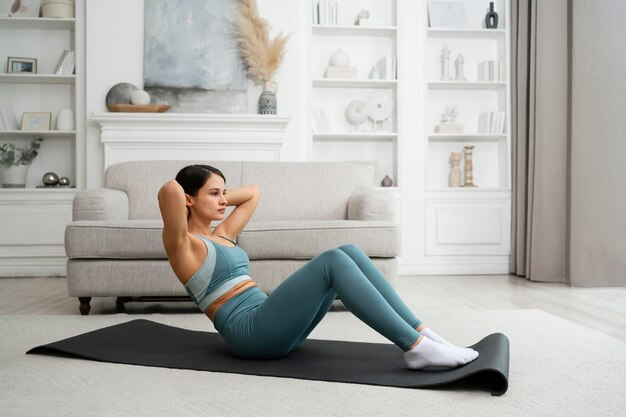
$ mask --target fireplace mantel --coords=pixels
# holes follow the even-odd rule
[[[105,168],[114,163],[136,160],[241,160],[280,161],[280,151],[284,138],[284,131],[291,118],[271,115],[236,114],[144,113],[93,113],[90,118],[101,126],[100,140],[104,148],[104,164]]]

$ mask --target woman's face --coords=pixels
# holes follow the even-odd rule
[[[225,215],[226,205],[227,204],[225,182],[219,175],[212,174],[200,189],[195,197],[187,195],[187,206],[192,216],[196,216],[202,219],[211,220],[223,220]]]

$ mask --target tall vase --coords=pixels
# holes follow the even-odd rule
[[[259,114],[277,114],[277,102],[276,98],[277,84],[274,82],[268,81],[264,83],[263,90],[259,98],[259,103],[258,107]]]
[[[486,14],[485,19],[485,27],[488,28],[497,28],[498,24],[498,15],[494,10],[494,2],[490,2],[490,8],[488,13]]]
[[[2,180],[2,188],[25,188],[26,180],[28,172],[29,165],[12,165],[14,166],[0,168],[0,172]]]
[[[73,131],[75,128],[74,117],[72,109],[67,108],[60,110],[59,115],[58,113],[56,124],[57,130],[64,131]]]

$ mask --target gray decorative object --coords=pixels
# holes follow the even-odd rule
[[[112,87],[109,91],[106,96],[106,105],[115,104],[131,104],[131,96],[135,91],[139,91],[138,87],[132,84],[128,83],[118,83]]]
[[[54,186],[58,184],[59,180],[58,175],[52,172],[48,172],[43,176],[42,181],[45,186]]]
[[[394,183],[392,179],[389,175],[385,175],[381,183],[381,186],[386,187],[392,187]]]
[[[498,15],[494,10],[494,2],[490,2],[490,6],[488,11],[485,17],[485,27],[489,29],[496,29],[498,26]]]
[[[233,34],[232,14],[238,4],[237,0],[145,0],[144,73],[144,88],[150,95],[153,102],[172,106],[170,112],[193,112],[245,113],[247,109],[247,85],[246,70]]]
[[[259,103],[258,114],[277,114],[277,102],[276,98],[277,84],[273,82],[269,82],[264,87],[264,89],[259,98]]]
[[[59,177],[58,185],[61,186],[70,186],[71,182],[70,182],[69,178],[65,177],[61,177],[60,179]]]

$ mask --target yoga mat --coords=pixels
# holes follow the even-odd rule
[[[160,367],[278,377],[408,388],[424,388],[441,386],[461,381],[461,385],[470,388],[489,389],[493,395],[502,395],[508,389],[509,341],[505,335],[498,333],[489,335],[471,347],[480,352],[480,356],[474,361],[462,367],[444,371],[416,371],[407,369],[401,351],[393,344],[334,341],[309,339],[301,347],[284,358],[271,360],[254,360],[237,358],[231,353],[222,337],[218,333],[187,330],[146,320],[133,320],[128,322],[104,328],[31,349],[26,354],[58,355],[107,362]]]

